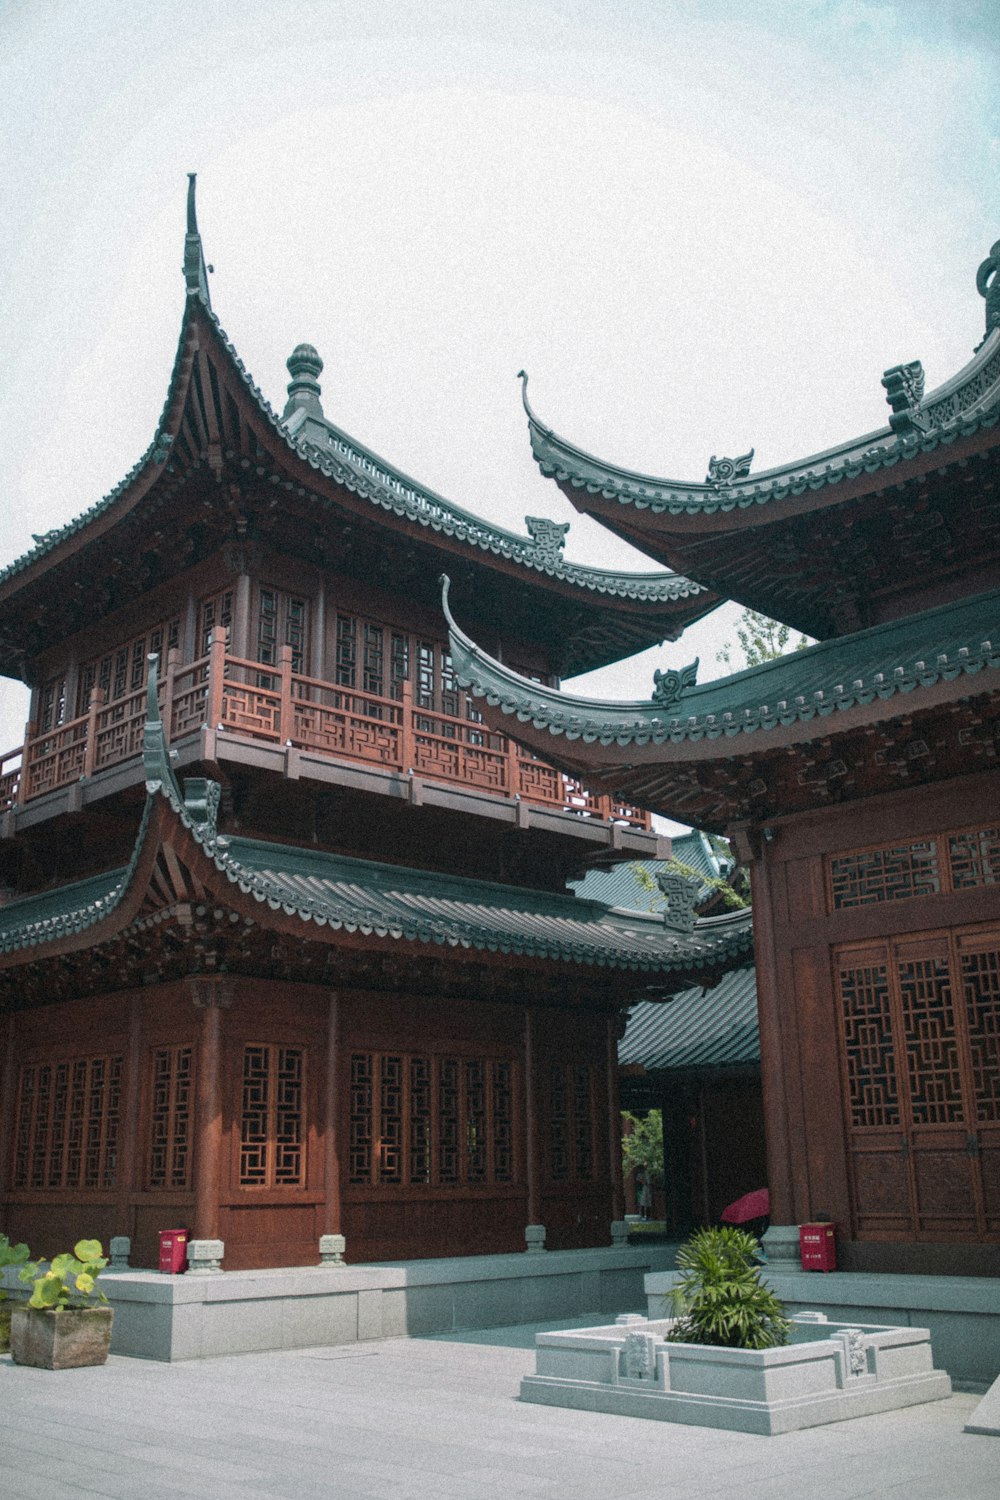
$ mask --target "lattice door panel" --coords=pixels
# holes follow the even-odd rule
[[[1000,944],[981,935],[954,938],[942,933],[840,951],[835,970],[840,1016],[843,1085],[850,1136],[849,1150],[854,1220],[859,1234],[904,1233],[931,1240],[994,1237],[1000,1230]]]

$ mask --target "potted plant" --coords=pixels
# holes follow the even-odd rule
[[[697,1231],[676,1254],[676,1265],[681,1274],[670,1295],[675,1321],[665,1337],[674,1342],[753,1350],[781,1347],[789,1342],[790,1324],[778,1299],[762,1281],[758,1261],[760,1243],[746,1231],[728,1226]]]
[[[109,1352],[113,1311],[103,1293],[94,1286],[100,1271],[108,1264],[98,1240],[80,1240],[71,1252],[56,1256],[46,1270],[38,1263],[25,1265],[20,1274],[20,1280],[34,1283],[29,1301],[12,1309],[10,1341],[14,1362],[50,1370],[104,1364]]]
[[[0,1273],[6,1266],[22,1265],[29,1260],[30,1252],[28,1246],[22,1242],[12,1246],[7,1235],[0,1233]],[[10,1346],[11,1307],[7,1306],[8,1293],[0,1284],[0,1352],[6,1352]]]

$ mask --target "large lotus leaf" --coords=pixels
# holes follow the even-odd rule
[[[64,1292],[64,1283],[59,1275],[51,1271],[37,1281],[28,1305],[37,1309],[44,1309],[57,1306]]]
[[[103,1249],[100,1241],[93,1239],[79,1241],[75,1244],[73,1253],[80,1261],[89,1263],[100,1260],[103,1255]]]

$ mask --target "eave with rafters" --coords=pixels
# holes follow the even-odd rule
[[[647,553],[720,594],[821,639],[844,634],[908,613],[916,595],[929,604],[953,591],[988,587],[1000,569],[1000,469],[997,426],[1000,414],[1000,294],[997,289],[999,258],[996,247],[978,271],[977,286],[987,302],[987,333],[967,366],[925,397],[920,362],[887,369],[881,381],[892,411],[889,424],[831,449],[758,473],[751,472],[753,450],[737,459],[712,459],[705,481],[676,481],[616,466],[583,450],[546,426],[529,405],[523,372],[523,396],[534,459],[575,507]]]
[[[144,743],[146,803],[129,865],[0,907],[0,1003],[6,1009],[176,978],[196,970],[206,949],[226,973],[385,988],[468,991],[468,968],[503,970],[485,986],[490,999],[517,998],[526,968],[585,985],[590,971],[611,971],[641,994],[654,981],[676,985],[710,979],[752,954],[750,914],[744,911],[694,921],[688,933],[669,929],[662,916],[614,908],[574,896],[527,890],[219,833],[216,820],[220,788],[200,777],[180,787],[170,762],[159,712],[155,668],[150,675]]]
[[[573,563],[562,556],[566,527],[535,520],[533,536],[508,532],[443,499],[384,461],[323,418],[305,423],[292,402],[280,418],[251,378],[211,308],[194,210],[192,184],[186,257],[187,298],[171,381],[157,432],[144,455],[114,490],[73,521],[39,538],[34,548],[0,572],[0,673],[19,676],[44,651],[101,616],[126,605],[176,571],[225,546],[265,545],[273,539],[291,556],[399,590],[430,607],[434,602],[433,580],[444,562],[474,588],[484,611],[543,641],[563,676],[588,670],[679,634],[719,602],[710,591],[670,572],[618,573]]]
[[[995,767],[1000,739],[1000,590],[993,590],[843,638],[831,640],[706,685],[678,689],[672,702],[601,702],[544,689],[489,657],[455,622],[444,587],[444,604],[458,680],[482,701],[485,719],[568,772],[653,810],[717,833],[750,823],[758,825],[797,812]]]

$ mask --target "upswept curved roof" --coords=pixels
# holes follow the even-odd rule
[[[653,974],[697,972],[746,960],[753,947],[748,911],[697,921],[691,935],[672,933],[656,915],[612,908],[604,903],[334,855],[257,840],[223,837],[183,798],[170,767],[156,704],[156,670],[150,676],[145,750],[147,802],[132,858],[127,866],[83,882],[0,906],[0,962],[22,962],[45,957],[47,948],[62,952],[105,939],[138,919],[157,848],[176,834],[201,853],[200,879],[216,900],[225,902],[227,887],[252,901],[258,923],[267,926],[269,913],[301,923],[301,936],[322,940],[324,930],[368,937]]]
[[[1000,417],[1000,328],[986,338],[970,362],[961,371],[912,408],[912,417],[922,423],[900,433],[887,425],[837,446],[762,472],[724,481],[691,482],[658,477],[616,466],[582,450],[544,425],[534,412],[527,398],[527,375],[522,376],[522,392],[533,454],[542,473],[572,490],[581,490],[656,515],[711,517],[764,506],[886,470],[995,425]]]
[[[736,674],[685,690],[669,705],[648,701],[607,701],[573,696],[535,683],[490,657],[458,627],[449,609],[446,579],[443,598],[457,680],[506,716],[565,740],[605,746],[652,746],[720,740],[824,722],[804,735],[835,730],[837,715],[884,704],[889,714],[900,711],[897,697],[913,694],[912,709],[923,691],[983,672],[987,690],[1000,684],[1000,588],[849,636],[822,642]]]
[[[379,512],[456,543],[471,556],[494,558],[524,569],[526,578],[545,578],[562,587],[564,596],[647,607],[638,626],[642,639],[627,646],[631,651],[665,636],[676,637],[685,626],[714,608],[719,600],[703,585],[663,570],[627,574],[573,563],[563,557],[561,546],[546,538],[513,533],[451,503],[374,454],[325,419],[304,424],[295,412],[289,421],[275,412],[250,374],[211,307],[192,193],[189,197],[188,232],[185,247],[186,305],[166,399],[153,439],[139,460],[113,489],[74,519],[38,538],[31,549],[0,570],[0,598],[12,596],[38,565],[58,562],[61,547],[77,538],[78,546],[123,515],[157,482],[174,457],[192,369],[198,357],[198,328],[206,326],[270,436],[297,464],[299,478],[308,486],[310,474],[329,481]],[[226,459],[240,459],[239,453],[225,452]]]
[[[680,687],[666,702],[604,702],[561,694],[526,679],[487,655],[456,625],[445,604],[457,680],[483,701],[484,720],[572,775],[657,812],[715,831],[823,804],[824,799],[893,790],[913,774],[929,779],[981,772],[991,751],[1000,686],[1000,588],[815,646],[700,687]]]
[[[533,454],[543,474],[554,479],[572,504],[651,556],[729,598],[779,619],[817,638],[850,633],[954,593],[954,580],[963,574],[970,587],[986,588],[1000,571],[1000,315],[997,310],[1000,256],[992,255],[981,267],[976,286],[987,299],[987,333],[968,365],[926,397],[920,361],[886,370],[882,382],[891,411],[888,424],[837,446],[756,474],[751,471],[753,449],[739,458],[711,459],[707,478],[699,482],[663,478],[617,466],[579,448],[547,427],[530,407],[525,375],[523,397]]]

